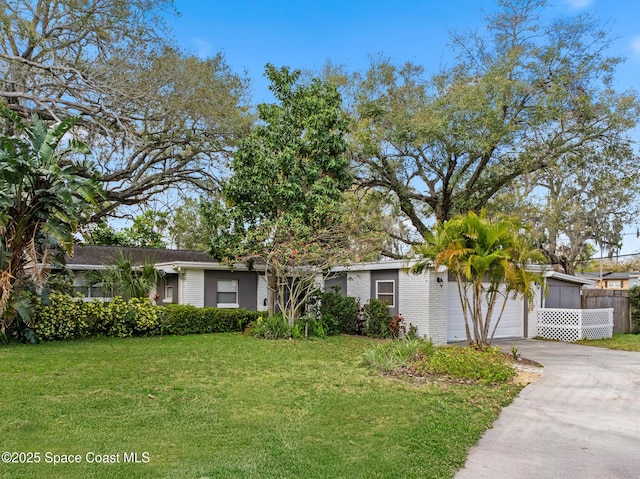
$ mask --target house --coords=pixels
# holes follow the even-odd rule
[[[594,288],[598,289],[619,290],[627,290],[640,284],[640,272],[614,272],[606,271],[602,273],[596,272],[591,272],[578,274],[578,276],[590,279],[595,281]]]
[[[401,260],[356,265],[335,269],[343,273],[337,277],[325,282],[325,290],[339,286],[344,295],[355,297],[361,305],[373,298],[388,302],[391,314],[403,314],[406,325],[412,324],[417,327],[418,335],[430,337],[435,343],[446,343],[466,340],[465,324],[456,281],[444,268],[437,271],[432,268],[418,275],[409,272],[413,263]],[[594,284],[591,280],[551,271],[541,271],[545,283],[535,286],[536,294],[531,306],[526,299],[508,299],[500,322],[495,332],[494,338],[520,338],[538,336],[535,309],[546,308],[580,308],[582,287]],[[543,291],[548,291],[546,297]]]
[[[87,300],[96,299],[107,299],[99,285],[87,285],[84,276],[85,271],[104,268],[121,252],[136,265],[140,265],[147,261],[153,262],[156,268],[164,274],[157,286],[153,296],[158,304],[188,304],[200,307],[241,308],[256,311],[266,310],[267,288],[263,273],[257,268],[251,271],[244,265],[237,265],[231,268],[226,264],[215,262],[206,252],[162,249],[118,247],[86,245],[75,247],[74,255],[67,258],[67,268],[74,273],[74,291],[83,295]]]
[[[259,268],[250,271],[244,264],[233,267],[213,261],[207,253],[190,251],[125,248],[98,246],[77,246],[74,257],[68,258],[68,268],[74,272],[76,290],[88,298],[103,297],[99,287],[86,285],[83,278],[83,271],[104,267],[120,250],[136,264],[142,264],[145,259],[155,262],[156,268],[164,272],[163,280],[157,285],[155,297],[158,304],[188,304],[200,307],[206,306],[266,311],[268,292],[264,271]],[[373,298],[386,302],[392,315],[402,314],[406,325],[413,324],[417,329],[418,335],[430,337],[436,344],[466,340],[464,319],[456,282],[445,269],[428,269],[420,275],[409,272],[413,263],[402,260],[391,260],[334,268],[335,276],[319,284],[326,291],[336,288],[344,295],[355,297],[362,306]],[[551,271],[543,272],[544,284],[536,285],[536,294],[531,308],[526,299],[508,299],[494,338],[512,338],[533,337],[537,335],[537,316],[531,312],[539,308],[580,308],[580,297],[583,286],[592,285],[594,281]]]

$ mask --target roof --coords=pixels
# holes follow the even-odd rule
[[[66,256],[66,265],[72,269],[85,269],[103,266],[113,261],[117,256],[121,252],[136,265],[141,265],[146,261],[151,261],[155,263],[193,262],[202,263],[214,263],[213,258],[207,253],[199,251],[163,249],[107,246],[87,245],[76,245],[72,256]]]
[[[542,275],[546,278],[550,278],[571,283],[586,285],[593,285],[595,282],[592,278],[580,277],[559,272],[555,271],[547,271]]]
[[[616,272],[604,271],[602,274],[598,272],[588,272],[579,274],[579,276],[584,277],[590,278],[594,280],[599,280],[601,276],[603,280],[626,280],[630,278],[636,278],[640,276],[640,272]]]

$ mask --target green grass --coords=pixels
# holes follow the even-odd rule
[[[589,346],[593,346],[619,350],[632,351],[636,351],[640,352],[640,334],[614,334],[611,339],[593,340],[586,340],[576,341],[575,344],[580,344]]]
[[[448,478],[464,465],[467,451],[519,390],[515,386],[447,385],[439,386],[385,377],[357,365],[360,355],[375,342],[363,338],[335,337],[322,341],[268,341],[238,334],[92,340],[0,348],[0,372],[2,377],[0,451],[40,452],[41,464],[0,464],[0,478],[324,478]],[[45,453],[81,455],[81,464],[45,464]],[[86,453],[119,455],[120,464],[88,464]],[[124,464],[123,452],[149,453],[148,464]]]

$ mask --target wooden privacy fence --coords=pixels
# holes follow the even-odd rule
[[[582,309],[596,309],[613,308],[613,333],[631,333],[631,324],[630,305],[627,290],[583,289],[582,294]]]

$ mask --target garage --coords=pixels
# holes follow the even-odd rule
[[[503,338],[522,338],[524,335],[527,308],[525,306],[525,301],[521,298],[516,299],[508,299],[504,312],[494,336],[494,339]],[[456,283],[450,283],[448,290],[448,299],[447,342],[466,341],[465,324],[460,300]],[[493,316],[491,328],[494,326],[502,304],[502,299],[499,299]],[[483,311],[487,304],[483,300]]]

